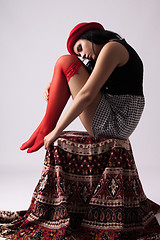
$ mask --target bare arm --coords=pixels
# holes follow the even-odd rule
[[[114,42],[113,42],[106,44],[102,49],[97,59],[96,64],[92,73],[88,79],[86,83],[76,96],[65,114],[61,120],[57,125],[53,131],[45,137],[44,142],[45,147],[47,150],[49,146],[59,135],[72,121],[82,113],[85,108],[89,106],[96,96],[104,84],[115,68],[117,66],[121,63],[122,59],[122,52],[124,49],[118,44]]]

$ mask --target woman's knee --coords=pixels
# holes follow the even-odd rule
[[[59,57],[56,63],[56,65],[58,65],[62,67],[62,69],[65,68],[65,69],[75,62],[80,61],[78,57],[74,55],[72,55],[66,54],[68,55],[63,55]]]
[[[57,61],[56,66],[57,67],[62,70],[68,82],[69,82],[70,78],[75,74],[78,73],[79,68],[84,65],[80,59],[76,56],[72,55],[65,55],[61,56]]]

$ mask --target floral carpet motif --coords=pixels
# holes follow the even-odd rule
[[[25,211],[10,212],[4,211],[0,211],[0,236],[8,239],[41,240],[45,239],[66,240],[138,240],[160,239],[160,227],[155,217],[160,207],[147,198],[144,192],[138,175],[129,140],[98,138],[93,138],[84,132],[63,132],[46,153],[41,177],[34,191],[29,209]]]

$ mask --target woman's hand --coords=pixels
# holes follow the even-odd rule
[[[47,102],[49,97],[49,92],[51,83],[49,82],[46,87],[44,92],[43,97]]]
[[[54,130],[44,137],[44,146],[46,150],[49,150],[50,145],[59,137],[60,133],[57,132],[55,128]]]

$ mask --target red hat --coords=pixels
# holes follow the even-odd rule
[[[67,47],[68,51],[71,55],[75,55],[74,50],[73,52],[73,47],[78,38],[84,33],[90,30],[95,29],[99,29],[104,30],[104,27],[99,23],[95,22],[92,22],[88,23],[81,23],[75,26],[71,31],[68,38],[67,43]]]

